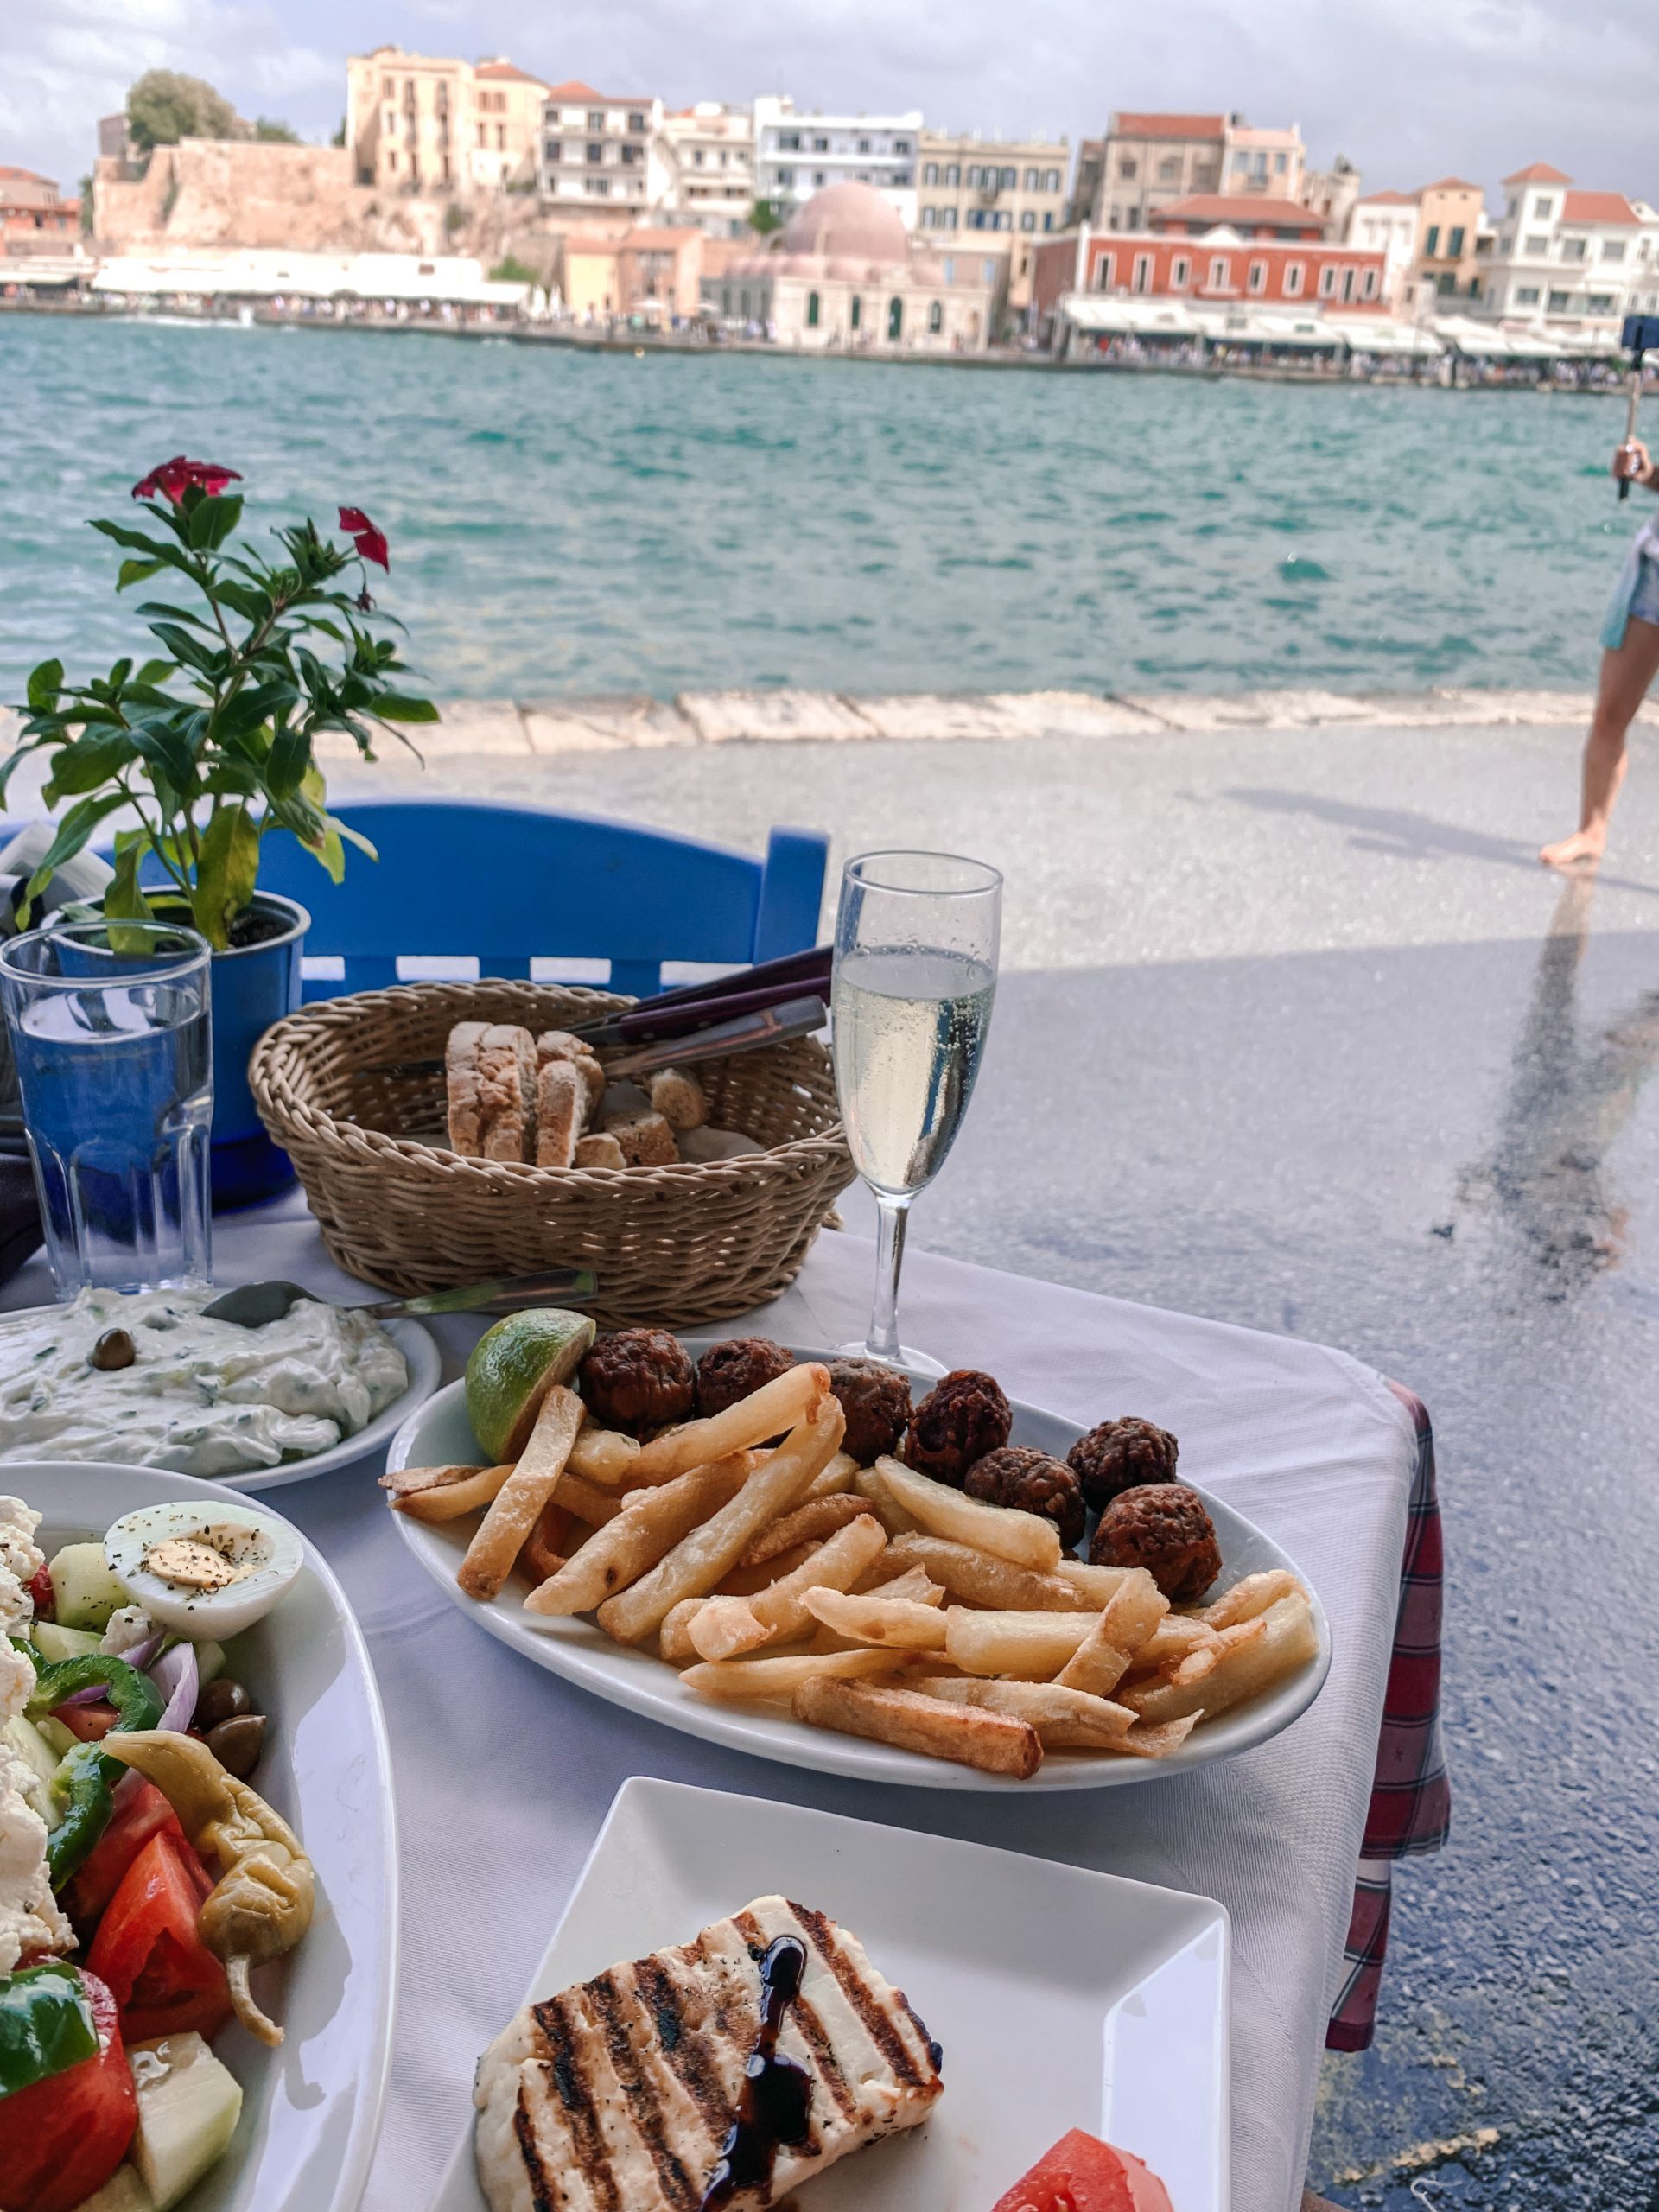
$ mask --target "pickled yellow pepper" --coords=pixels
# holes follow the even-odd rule
[[[248,1985],[251,1969],[293,1948],[309,1927],[315,1903],[315,1870],[293,1831],[254,1789],[228,1772],[204,1742],[179,1732],[111,1732],[99,1748],[152,1781],[169,1801],[194,1847],[213,1862],[220,1878],[201,1908],[198,1926],[202,1942],[225,1963],[232,2005],[243,2024],[268,2045],[281,2044],[283,2032],[256,2005]]]

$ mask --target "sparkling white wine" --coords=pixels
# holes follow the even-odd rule
[[[915,1192],[932,1179],[950,1149],[970,1097],[995,996],[995,969],[985,962],[957,953],[877,945],[859,947],[837,957],[831,995],[838,1096],[851,1154],[859,1173],[877,1190],[897,1194]]]

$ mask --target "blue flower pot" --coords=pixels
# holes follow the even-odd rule
[[[283,931],[250,946],[214,954],[211,966],[214,1102],[211,1151],[213,1201],[215,1212],[249,1205],[279,1192],[296,1179],[288,1156],[266,1135],[248,1084],[248,1068],[254,1046],[265,1030],[298,1008],[302,996],[302,952],[311,916],[298,902],[271,893],[256,892],[252,902],[254,912],[279,918],[286,925]]]

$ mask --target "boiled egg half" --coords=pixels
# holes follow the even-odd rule
[[[300,1539],[287,1524],[255,1509],[228,1503],[183,1501],[140,1509],[117,1521],[106,1532],[103,1544],[108,1567],[132,1599],[157,1626],[193,1641],[224,1641],[251,1626],[271,1610],[295,1581],[303,1563]]]

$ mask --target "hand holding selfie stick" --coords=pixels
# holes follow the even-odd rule
[[[1649,347],[1659,346],[1659,317],[1646,315],[1630,315],[1624,321],[1621,342],[1631,357],[1624,448],[1627,451],[1635,442],[1643,370],[1643,355]],[[1621,503],[1629,498],[1632,478],[1629,474],[1619,477],[1618,495]]]

